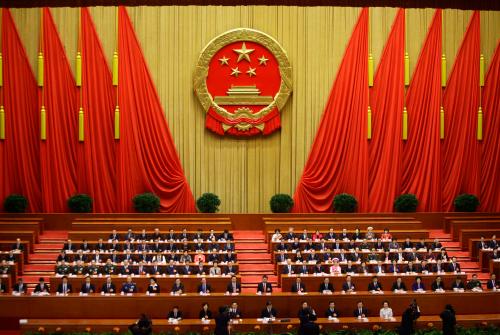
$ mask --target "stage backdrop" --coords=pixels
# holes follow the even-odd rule
[[[276,193],[293,193],[302,173],[344,51],[360,13],[360,8],[338,7],[281,7],[275,6],[197,7],[132,7],[128,10],[155,84],[188,181],[195,197],[205,192],[215,192],[222,200],[221,212],[269,212],[269,198]],[[261,30],[277,39],[288,53],[293,69],[293,94],[281,114],[282,130],[267,137],[240,140],[228,137],[218,137],[205,129],[205,116],[193,92],[192,76],[200,51],[211,39],[228,29],[247,27]],[[442,52],[446,54],[449,75],[472,12],[457,10],[443,10]],[[408,9],[406,13],[406,38],[412,74],[435,9]],[[398,9],[392,8],[369,8],[369,48],[373,55],[376,68]],[[39,43],[40,9],[11,9],[32,67],[36,70],[36,60]],[[57,8],[51,10],[73,72],[77,47],[79,8]],[[117,43],[115,7],[97,7],[89,8],[109,64]],[[500,12],[486,11],[480,13],[481,34],[480,48],[487,69],[500,36]]]

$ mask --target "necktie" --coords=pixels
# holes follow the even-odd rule
[[[297,292],[301,291],[300,290],[300,284],[297,284]]]
[[[110,289],[110,284],[108,284],[107,286],[107,290],[109,293]]]
[[[90,288],[89,284],[87,284],[87,288],[86,289],[88,293],[90,289]]]
[[[204,283],[203,286],[202,290],[205,294],[206,290],[206,286]]]
[[[362,314],[362,309],[360,307],[359,312],[360,317]]]
[[[63,293],[66,294],[67,290],[66,285],[65,283],[63,286]]]
[[[264,292],[266,292],[266,282],[265,284],[264,282],[263,287]]]

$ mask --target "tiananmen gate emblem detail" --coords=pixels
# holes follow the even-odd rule
[[[281,127],[280,112],[292,92],[292,71],[286,53],[275,39],[257,30],[242,28],[229,31],[213,39],[202,52],[199,58],[195,73],[194,82],[195,91],[206,113],[206,127],[219,135],[250,136],[261,134],[268,135]]]

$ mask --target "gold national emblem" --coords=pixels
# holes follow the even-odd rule
[[[268,135],[281,127],[280,112],[291,94],[292,88],[292,71],[286,53],[275,39],[264,33],[253,29],[241,28],[226,32],[213,39],[203,50],[199,58],[194,77],[194,88],[197,96],[206,113],[206,127],[219,135],[250,136],[261,134]]]

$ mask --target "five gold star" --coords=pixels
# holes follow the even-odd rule
[[[243,42],[242,45],[241,49],[233,49],[233,51],[237,53],[239,55],[237,61],[238,62],[239,62],[244,59],[248,61],[249,62],[251,62],[250,57],[249,55],[255,50],[253,49],[247,49],[246,46],[245,42]]]
[[[256,69],[254,68],[249,67],[248,71],[245,72],[247,73],[249,77],[256,76]]]
[[[224,56],[223,57],[219,59],[219,60],[222,66],[223,65],[229,65],[228,62],[231,59],[229,58],[228,58]]]
[[[232,70],[231,76],[239,77],[237,76],[242,72],[240,71],[239,71],[238,67],[230,69]]]
[[[263,55],[259,58],[258,57],[259,62],[259,65],[267,65],[267,63],[268,59]]]

